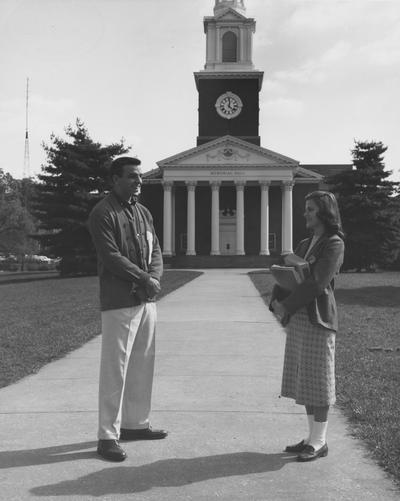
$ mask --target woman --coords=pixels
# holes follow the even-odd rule
[[[285,451],[298,453],[297,461],[310,461],[328,455],[328,446],[326,440],[329,407],[335,402],[335,369],[334,365],[335,343],[335,336],[338,326],[337,312],[334,294],[334,277],[339,271],[343,261],[344,246],[340,215],[336,199],[332,192],[316,191],[307,195],[305,199],[305,213],[306,227],[310,230],[312,237],[301,241],[294,253],[307,260],[310,267],[310,276],[291,293],[286,292],[278,286],[274,287],[270,308],[287,328],[287,334],[282,384],[282,396],[294,399],[296,403],[305,406],[309,427],[309,436],[298,443],[286,447]]]

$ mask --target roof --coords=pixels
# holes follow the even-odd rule
[[[329,177],[344,171],[351,171],[354,165],[351,164],[299,164],[303,168],[315,172],[325,177]]]

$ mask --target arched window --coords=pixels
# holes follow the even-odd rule
[[[232,31],[228,31],[223,35],[222,42],[222,62],[237,62],[237,37]]]

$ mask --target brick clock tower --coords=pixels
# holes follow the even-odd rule
[[[262,84],[263,72],[255,70],[252,60],[252,38],[255,31],[255,19],[246,17],[244,0],[215,0],[214,16],[204,17],[204,29],[206,36],[206,63],[203,71],[195,72],[195,80],[199,95],[199,131],[197,139],[198,146],[226,135],[233,136],[259,146],[260,142],[259,131],[259,94]]]
[[[306,236],[303,215],[305,194],[324,186],[324,174],[341,170],[344,166],[301,166],[299,161],[260,146],[259,125],[259,96],[263,80],[263,72],[254,68],[252,44],[256,24],[254,19],[247,17],[244,0],[215,0],[213,16],[204,17],[204,30],[206,37],[206,59],[204,69],[194,73],[199,99],[197,145],[157,162],[158,168],[144,175],[144,203],[151,210],[158,234],[161,238],[163,253],[174,267],[225,267],[239,266],[266,267],[281,254],[292,253],[293,244]]]

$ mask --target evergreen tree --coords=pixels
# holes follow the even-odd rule
[[[37,236],[45,246],[53,257],[61,257],[61,275],[80,273],[95,273],[96,267],[95,253],[86,224],[90,211],[109,189],[108,173],[107,169],[113,157],[126,153],[130,149],[125,147],[123,141],[104,146],[92,140],[83,122],[77,119],[74,127],[68,126],[65,130],[68,139],[63,139],[52,134],[50,140],[50,145],[43,144],[47,157],[47,164],[42,166],[42,173],[38,176],[40,181],[36,188],[35,213],[39,220],[42,233]]]
[[[353,170],[340,173],[327,179],[330,189],[338,195],[338,200],[346,236],[345,269],[370,270],[374,265],[387,266],[395,262],[400,244],[399,203],[396,195],[399,183],[388,181],[391,171],[385,171],[384,154],[388,148],[381,142],[367,141],[355,141],[355,145],[352,151],[353,161]]]

